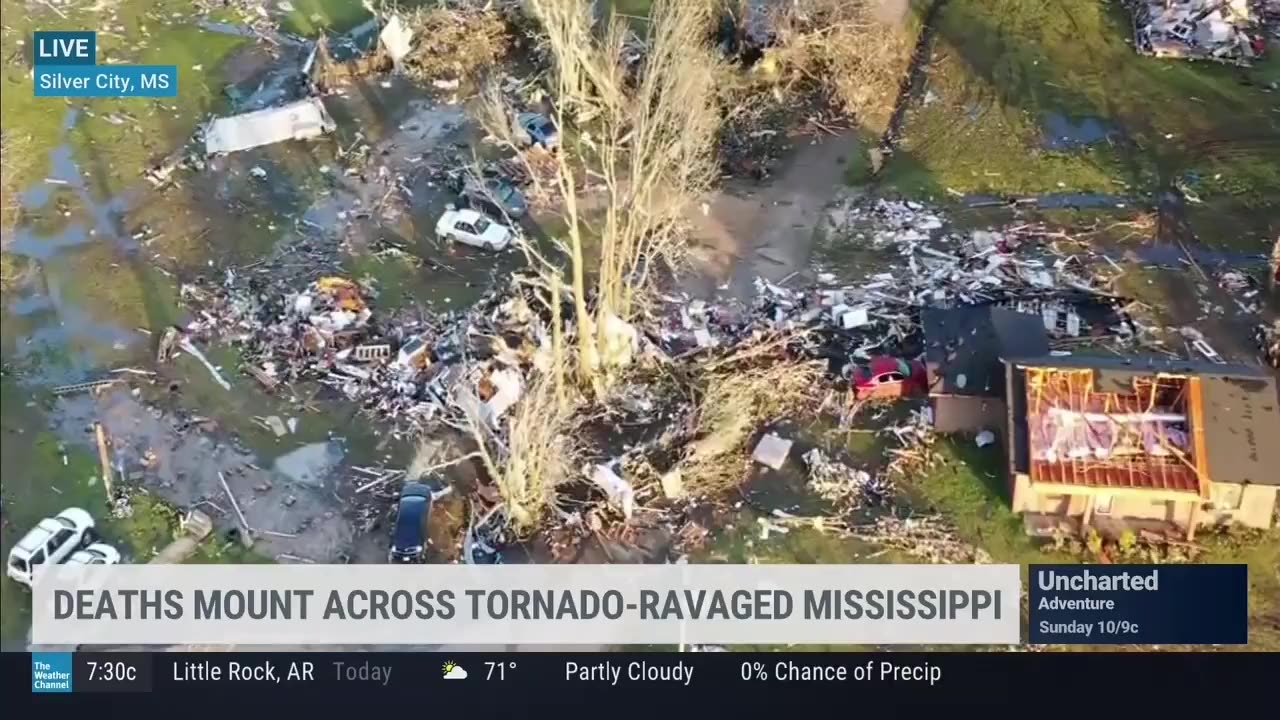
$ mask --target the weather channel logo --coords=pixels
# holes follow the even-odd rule
[[[72,653],[33,653],[31,657],[32,665],[32,693],[49,693],[72,692],[73,680]]]
[[[90,31],[76,31],[66,32],[38,31],[34,33],[35,47],[34,70],[35,97],[114,97],[118,98],[139,97],[176,97],[178,78],[177,66],[97,65],[97,33]]]

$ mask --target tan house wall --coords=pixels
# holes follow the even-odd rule
[[[934,428],[939,432],[948,433],[991,431],[1001,438],[1005,437],[1005,430],[1008,414],[1006,404],[1001,400],[993,398],[950,395],[937,395],[932,398]]]
[[[1092,518],[1145,520],[1166,522],[1185,529],[1189,527],[1196,509],[1201,503],[1196,499],[1152,498],[1149,491],[1129,491],[1110,494],[1110,509],[1106,508],[1106,494],[1091,490],[1071,492],[1056,487],[1045,491],[1034,488],[1027,474],[1016,474],[1013,485],[1012,510],[1017,513],[1033,513],[1064,517],[1081,518],[1088,512],[1092,497]],[[1213,483],[1211,509],[1201,510],[1196,518],[1197,526],[1236,523],[1255,528],[1268,528],[1272,526],[1278,487]]]
[[[1222,483],[1213,483],[1211,490],[1211,507],[1201,512],[1201,523],[1207,525],[1237,523],[1248,527],[1259,528],[1270,528],[1274,521],[1277,496],[1280,489],[1275,486],[1266,486],[1251,484],[1246,485]]]

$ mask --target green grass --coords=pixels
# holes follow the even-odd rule
[[[647,17],[653,4],[652,0],[609,0],[609,4],[613,12],[620,15],[625,15],[637,17]]]
[[[132,514],[128,517],[111,522],[103,533],[121,544],[122,549],[127,550],[133,563],[147,563],[178,536],[181,514],[179,510],[153,495],[139,492],[131,497]],[[247,549],[240,542],[230,542],[222,538],[215,532],[197,547],[196,551],[186,562],[197,564],[220,563],[266,563],[271,561]]]
[[[1249,584],[1250,650],[1280,652],[1280,529],[1273,529],[1267,532],[1240,532],[1200,538],[1200,542],[1210,548],[1208,554],[1201,560],[1211,563],[1244,563],[1248,565]]]
[[[376,303],[379,310],[391,310],[412,303],[422,283],[420,271],[413,255],[376,257],[367,254],[354,257],[346,263],[352,277],[358,279],[368,276],[375,281],[378,292]]]
[[[1280,192],[1280,134],[1276,95],[1241,83],[1242,76],[1265,78],[1275,73],[1276,59],[1250,72],[1211,63],[1156,60],[1138,56],[1129,44],[1130,22],[1118,3],[1090,0],[1050,3],[1039,0],[951,0],[941,12],[926,96],[907,116],[904,143],[884,174],[889,187],[911,194],[944,197],[948,190],[964,193],[1018,194],[1063,191],[1125,192],[1129,189],[1146,190],[1193,172],[1207,179],[1203,194],[1248,200],[1256,210],[1276,205]],[[1052,115],[1099,118],[1120,130],[1123,140],[1065,152],[1043,150],[1043,123]]]
[[[995,445],[980,449],[965,438],[941,439],[937,445],[939,462],[908,486],[908,493],[919,499],[919,504],[942,513],[955,524],[957,534],[960,538],[989,552],[996,562],[1021,564],[1055,562],[1071,562],[1070,558],[1052,556],[1044,552],[1024,533],[1022,518],[1010,509],[1001,452]]]
[[[371,16],[358,0],[295,0],[291,3],[295,9],[282,20],[281,27],[286,31],[305,36],[313,36],[323,32],[344,32],[368,20]],[[413,3],[400,3],[402,7]]]
[[[230,53],[249,41],[243,38],[202,31],[187,24],[170,24],[172,11],[191,17],[191,4],[176,0],[146,0],[118,4],[111,10],[116,19],[111,33],[98,32],[98,61],[109,58],[121,62],[177,65],[179,72],[179,92],[174,99],[108,99],[76,100],[75,107],[87,107],[96,117],[82,116],[68,139],[83,170],[90,173],[92,188],[101,198],[137,180],[137,173],[151,155],[168,153],[175,143],[185,140],[222,92],[217,69]],[[70,104],[63,99],[34,97],[30,76],[20,60],[6,67],[0,93],[5,131],[31,137],[29,151],[35,160],[23,175],[27,183],[47,173],[47,153],[62,141],[62,120]],[[0,54],[7,58],[21,58],[31,50],[20,44],[32,30],[82,29],[86,27],[107,27],[106,15],[83,8],[64,11],[65,19],[36,5],[30,11],[21,0],[0,0],[7,23],[0,42]],[[105,118],[113,112],[132,116],[136,121],[116,126]]]

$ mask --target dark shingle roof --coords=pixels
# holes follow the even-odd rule
[[[1002,358],[1046,355],[1049,351],[1048,337],[1041,317],[990,305],[945,309],[925,308],[921,315],[926,347],[925,356],[932,392],[942,394],[1003,397],[1005,380]]]

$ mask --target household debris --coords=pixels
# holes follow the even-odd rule
[[[864,470],[856,469],[832,460],[819,448],[815,447],[803,455],[803,460],[808,471],[808,486],[815,494],[831,503],[838,510],[843,511],[867,505],[882,505],[894,496],[894,485],[886,475],[875,476]]]
[[[223,378],[218,368],[211,363],[203,353],[190,342],[189,338],[184,337],[179,341],[178,346],[186,352],[194,357],[206,367],[217,384],[219,384],[224,390],[231,391],[231,384]]]
[[[608,465],[597,465],[590,474],[590,478],[595,485],[605,492],[611,502],[621,510],[625,518],[630,519],[633,515],[635,503],[635,489]]]
[[[1259,325],[1255,334],[1258,345],[1267,364],[1274,368],[1280,368],[1280,319],[1269,325]]]
[[[755,463],[782,469],[793,442],[770,432],[752,444],[759,431],[792,417],[835,407],[843,423],[854,414],[848,369],[881,355],[916,361],[924,349],[921,324],[924,309],[987,306],[1020,311],[1062,347],[1095,341],[1121,352],[1141,339],[1110,290],[1105,260],[1036,226],[1021,225],[970,232],[950,232],[944,215],[921,204],[878,200],[845,204],[833,216],[836,242],[859,243],[889,259],[860,280],[842,280],[833,273],[815,273],[817,282],[757,280],[755,297],[748,301],[665,296],[630,321],[605,316],[597,351],[630,370],[606,395],[573,402],[572,418],[554,421],[572,464],[555,468],[545,482],[587,489],[570,500],[554,489],[549,512],[566,538],[608,531],[607,517],[633,529],[741,484]],[[342,276],[302,255],[284,267],[308,266],[307,273],[236,270],[221,282],[184,285],[181,292],[195,319],[181,330],[193,340],[230,342],[239,347],[242,369],[268,390],[310,380],[358,404],[364,414],[392,427],[392,435],[455,429],[488,451],[470,500],[493,528],[505,528],[522,509],[505,506],[513,484],[502,478],[528,435],[516,435],[516,423],[549,421],[556,403],[545,373],[553,366],[557,316],[566,348],[575,344],[574,300],[565,291],[555,309],[545,286],[516,274],[495,285],[468,310],[381,309],[376,285]],[[844,509],[887,504],[897,485],[932,462],[933,418],[927,410],[911,412],[907,421],[888,428],[890,466],[873,473],[832,461],[824,449],[804,453],[812,491]],[[364,524],[372,528],[393,496],[398,476],[363,476],[352,486],[369,508],[358,510]],[[477,557],[502,542],[484,529],[468,542]],[[293,432],[293,424],[276,415],[261,421],[277,437]],[[590,509],[606,500],[617,513]]]
[[[112,386],[122,381],[121,378],[103,378],[103,379],[54,387],[50,392],[56,396],[60,396],[91,391]]]
[[[265,109],[234,116],[215,119],[205,131],[205,147],[207,155],[219,155],[290,140],[302,140],[314,138],[334,131],[336,126],[319,97],[309,97],[282,106]]]
[[[1127,0],[1134,17],[1135,44],[1139,52],[1157,57],[1210,59],[1238,64],[1248,64],[1265,54],[1267,42],[1260,15],[1255,13],[1251,0]]]

